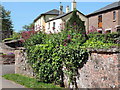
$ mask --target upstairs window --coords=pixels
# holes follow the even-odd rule
[[[98,18],[98,22],[102,22],[102,15],[99,15]]]
[[[50,29],[50,21],[48,24],[48,29]]]
[[[98,18],[98,28],[102,28],[102,15],[99,15]]]
[[[53,31],[55,28],[55,22],[53,22]]]
[[[116,11],[113,11],[113,20],[116,20]]]

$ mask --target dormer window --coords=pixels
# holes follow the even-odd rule
[[[116,20],[116,11],[113,11],[113,20]]]

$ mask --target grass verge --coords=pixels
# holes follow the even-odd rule
[[[63,89],[61,87],[51,84],[44,83],[36,81],[36,79],[34,78],[27,77],[22,75],[16,74],[7,74],[2,76],[4,77],[4,78],[8,80],[11,80],[26,87],[29,88],[56,88]]]

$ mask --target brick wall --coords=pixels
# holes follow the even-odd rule
[[[90,27],[93,26],[97,29],[98,29],[98,16],[101,15],[102,15],[102,25],[103,29],[107,29],[111,28],[112,30],[112,32],[116,32],[117,28],[115,27],[118,25],[120,25],[118,22],[119,20],[119,11],[118,13],[119,10],[114,10],[115,11],[116,11],[116,20],[113,20],[113,9],[112,11],[110,11],[103,13],[92,16],[89,17],[89,29],[90,31]]]
[[[83,67],[78,69],[79,74],[78,75],[76,78],[76,80],[78,88],[118,88],[118,86],[120,83],[118,80],[119,74],[118,74],[120,69],[119,58],[118,59],[119,54],[120,54],[118,49],[112,49],[108,50],[91,50],[90,49],[91,53],[88,60],[87,61],[83,66]],[[15,53],[16,57],[15,66],[15,73],[17,73],[29,76],[34,76],[33,71],[29,65],[28,65],[27,61],[28,61],[26,57],[26,54],[23,49],[21,50],[16,50]],[[69,87],[68,80],[67,74],[66,76],[64,73],[64,81],[65,87]],[[74,85],[70,84],[70,87],[74,87]],[[64,71],[64,68],[63,69]]]

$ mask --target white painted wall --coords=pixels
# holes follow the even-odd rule
[[[49,22],[48,23],[47,21],[46,30],[45,32],[49,34],[51,32],[52,33],[56,33],[60,32],[61,28],[60,25],[62,22],[62,20],[61,19],[57,19]],[[53,22],[55,22],[55,29],[53,31]],[[50,27],[49,29],[49,24],[50,22]]]
[[[46,27],[46,23],[45,20],[49,20],[55,17],[57,15],[44,15],[46,16],[41,16],[35,23],[35,31],[39,31],[37,30],[43,31],[43,26]]]
[[[38,31],[39,30],[43,28],[41,27],[43,24],[44,19],[43,18],[45,17],[41,16],[35,23],[35,31]]]

